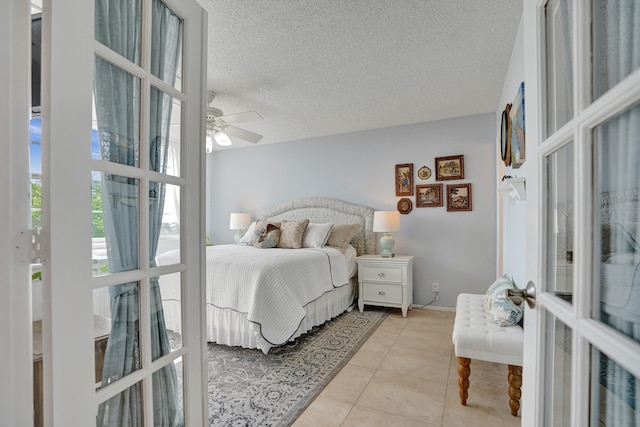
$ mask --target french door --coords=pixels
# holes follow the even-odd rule
[[[204,139],[206,52],[206,15],[194,0],[113,0],[105,1],[55,0],[42,3],[42,252],[43,304],[42,327],[43,357],[43,396],[42,419],[45,426],[203,425],[207,420],[203,298],[204,196]],[[180,263],[158,267],[155,259],[168,250],[180,251]],[[14,381],[18,402],[24,402],[32,387]],[[6,190],[19,201],[27,184],[15,180],[15,186]],[[22,360],[11,359],[20,370],[32,371],[31,354]],[[22,279],[24,260],[17,260],[6,268]],[[10,328],[30,328],[31,320],[21,316]],[[13,234],[29,234],[20,221],[14,221]],[[28,181],[27,157],[21,153],[11,158],[21,161]],[[30,334],[16,340],[30,348]],[[20,408],[13,419],[29,419]],[[22,14],[24,27],[28,28],[28,15]],[[15,300],[26,306],[22,293]],[[28,84],[28,71],[19,83]],[[28,147],[26,126],[23,146]],[[21,143],[22,138],[13,138],[12,144]],[[15,281],[11,286],[29,286]],[[12,0],[17,9],[22,1]]]
[[[524,0],[524,22],[527,164],[527,274],[538,289],[534,309],[526,308],[522,424],[528,426],[640,426],[640,36],[640,3],[634,0]]]

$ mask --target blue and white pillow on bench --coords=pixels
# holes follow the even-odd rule
[[[487,309],[491,315],[494,322],[500,326],[512,326],[518,324],[522,318],[524,313],[523,308],[512,302],[507,296],[507,289],[517,289],[511,278],[505,275],[497,279],[489,288],[485,296],[485,302]]]

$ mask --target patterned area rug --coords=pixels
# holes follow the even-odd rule
[[[383,309],[368,308],[362,314],[356,309],[346,312],[318,327],[285,346],[272,348],[266,356],[260,350],[226,346],[208,343],[209,396],[209,408],[210,426],[288,426],[294,421],[350,359],[387,316],[387,311]]]

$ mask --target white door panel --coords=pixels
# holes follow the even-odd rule
[[[625,0],[607,1],[531,0],[524,3],[525,53],[527,168],[527,273],[538,289],[536,309],[526,309],[522,425],[527,426],[597,426],[640,425],[640,401],[635,391],[640,383],[640,297],[640,283],[635,278],[636,271],[640,271],[640,237],[636,225],[640,219],[640,179],[637,166],[640,162],[640,49],[637,39],[628,36],[640,29],[640,4]]]
[[[56,0],[43,3],[42,133],[44,258],[43,265],[43,303],[44,425],[96,425],[96,417],[108,424],[102,415],[109,412],[109,425],[118,425],[117,412],[137,413],[145,425],[152,425],[165,410],[153,403],[166,381],[178,381],[167,402],[173,402],[170,425],[203,425],[207,420],[206,391],[203,294],[201,290],[204,240],[203,161],[206,15],[194,0],[126,2],[139,5],[141,34],[138,58],[131,63],[104,40],[94,41],[95,3],[77,0]],[[179,295],[177,313],[182,335],[156,351],[156,336],[166,334],[159,320],[165,306],[152,259],[157,247],[180,250],[182,262],[173,269],[162,268],[162,274],[181,275],[181,286],[165,291]],[[94,90],[104,85],[103,72],[95,62],[107,61],[137,79],[137,89],[125,94],[139,101],[126,118],[117,107],[113,121],[100,116],[107,104],[115,102],[116,90],[101,100],[96,120]],[[151,66],[177,50],[162,46],[152,53],[153,45],[165,41],[149,35],[176,18],[181,23],[182,32],[175,46],[180,55],[175,62],[179,70],[177,80],[153,74]],[[126,323],[134,335],[118,333],[124,314],[120,290],[127,289],[135,302],[129,312],[136,316]],[[120,358],[132,366],[119,374],[112,371],[120,348],[126,349]],[[136,404],[122,403],[118,397],[134,389]],[[166,162],[149,154],[169,155],[171,164],[165,169]],[[135,213],[134,217],[113,216],[116,211]],[[130,47],[130,34],[117,34]],[[136,140],[135,150],[128,145],[130,137]],[[110,10],[115,11],[117,2],[111,2]],[[118,18],[108,28],[120,25]],[[136,127],[122,133],[133,122]],[[114,185],[103,185],[105,178]],[[151,123],[162,124],[152,130]],[[122,78],[114,77],[116,86]],[[135,164],[126,159],[135,157]]]

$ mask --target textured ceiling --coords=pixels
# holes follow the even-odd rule
[[[225,115],[254,110],[263,116],[263,120],[241,124],[237,126],[264,135],[259,145],[491,112],[496,110],[510,58],[522,9],[522,0],[198,0],[208,13],[208,69],[207,88],[217,93],[212,105],[222,110]],[[253,145],[233,137],[233,149]]]

